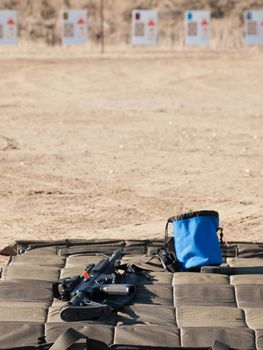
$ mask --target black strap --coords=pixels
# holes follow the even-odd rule
[[[176,272],[180,271],[180,264],[176,256],[176,251],[172,252],[170,248],[171,242],[171,238],[169,239],[168,235],[168,231],[169,223],[172,223],[173,221],[173,217],[170,217],[167,221],[165,228],[164,250],[165,251],[166,263],[166,269],[171,272]]]
[[[153,260],[156,258],[160,261],[161,264],[164,269],[170,272],[178,272],[180,269],[178,259],[177,261],[175,251],[173,254],[169,247],[171,243],[171,238],[168,237],[168,224],[172,222],[172,218],[169,218],[166,224],[165,231],[165,235],[163,248],[159,248],[155,254],[146,260],[143,261],[144,263],[149,264],[154,266]]]
[[[134,264],[127,263],[116,266],[117,271],[118,270],[122,270],[126,272],[128,272],[139,273],[143,271],[147,271],[151,272],[152,270],[151,268],[147,269],[143,267],[143,268],[135,264]],[[141,259],[141,262],[147,264],[148,262],[148,260]],[[132,271],[133,270],[135,271]]]
[[[212,273],[228,275],[228,276],[235,275],[248,275],[263,274],[263,266],[248,267],[244,267],[216,266],[204,266],[200,269],[202,273]]]

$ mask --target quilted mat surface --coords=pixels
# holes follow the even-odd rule
[[[230,276],[220,274],[181,272],[172,274],[164,270],[157,260],[150,266],[152,279],[138,278],[136,296],[130,305],[125,306],[122,310],[97,321],[91,321],[68,323],[62,321],[59,315],[60,310],[64,303],[53,298],[52,282],[60,278],[81,274],[87,264],[98,262],[101,258],[97,253],[111,254],[120,247],[124,246],[123,263],[134,263],[142,267],[150,268],[141,261],[145,255],[152,255],[162,245],[162,241],[136,241],[100,240],[96,241],[68,240],[67,241],[37,242],[17,242],[12,246],[6,248],[2,253],[10,256],[9,264],[1,270],[0,291],[0,349],[17,346],[36,345],[39,337],[45,337],[47,342],[54,342],[61,333],[71,326],[89,337],[100,340],[108,344],[121,344],[163,346],[207,347],[212,345],[215,339],[222,341],[237,349],[263,349],[263,274],[235,275]],[[255,243],[230,242],[222,249],[225,259],[224,266],[257,268],[263,265],[263,244]]]

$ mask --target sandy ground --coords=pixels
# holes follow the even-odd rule
[[[219,211],[226,238],[231,240],[263,241],[263,51],[252,49],[219,53],[209,51],[157,52],[143,51],[123,55],[117,54],[95,55],[71,58],[67,55],[38,58],[23,57],[17,58],[13,55],[0,55],[0,218],[1,247],[17,239],[51,239],[75,237],[162,238],[167,217],[190,210],[211,209]]]

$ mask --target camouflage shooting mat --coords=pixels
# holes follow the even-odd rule
[[[85,266],[89,263],[98,262],[101,258],[97,253],[111,254],[120,247],[124,246],[123,263],[134,263],[142,267],[146,266],[141,259],[146,255],[151,256],[162,244],[162,240],[146,241],[132,240],[128,241],[118,240],[66,240],[62,241],[19,241],[5,248],[1,253],[10,257],[9,262],[1,271],[0,290],[0,349],[38,344],[38,338],[45,337],[47,342],[53,342],[68,328],[72,327],[91,338],[103,341],[108,345],[119,344],[170,347],[210,347],[216,339],[226,343],[232,348],[241,349],[263,349],[263,274],[227,275],[208,273],[178,272],[173,274],[164,270],[157,260],[150,266],[152,279],[138,278],[136,296],[130,305],[125,306],[122,310],[95,321],[67,323],[61,320],[59,313],[64,303],[53,298],[52,282],[58,279],[82,273]],[[227,242],[223,249],[224,266],[257,268],[263,266],[263,244],[257,243]]]

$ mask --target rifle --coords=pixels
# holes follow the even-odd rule
[[[130,302],[134,296],[136,291],[136,284],[127,284],[119,283],[126,279],[125,273],[121,274],[117,272],[118,268],[115,263],[122,257],[122,248],[115,251],[110,257],[104,256],[104,258],[96,264],[87,265],[85,270],[83,276],[75,276],[59,280],[53,284],[53,290],[55,298],[68,301],[66,305],[61,308],[60,316],[65,322],[70,322],[96,319],[113,311],[119,309]],[[125,271],[132,273],[134,271]]]

